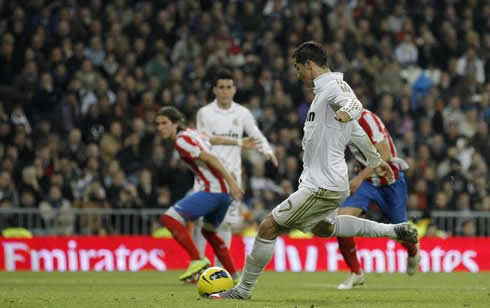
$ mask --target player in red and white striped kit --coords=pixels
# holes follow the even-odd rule
[[[407,221],[407,190],[403,172],[408,167],[405,161],[399,158],[393,141],[382,120],[371,111],[364,109],[358,122],[375,146],[382,159],[390,164],[395,176],[395,180],[391,182],[385,177],[381,177],[374,174],[372,169],[367,167],[367,160],[360,150],[352,143],[348,144],[347,148],[352,153],[359,164],[361,170],[350,182],[351,196],[346,199],[339,209],[338,215],[347,215],[358,216],[367,211],[370,204],[376,202],[388,222],[396,224]],[[339,285],[337,289],[351,289],[355,286],[363,284],[364,276],[357,258],[355,243],[353,237],[338,237],[339,248],[347,264],[351,270],[351,274],[346,281]],[[407,272],[410,276],[416,273],[418,265],[418,248],[416,244],[402,242],[408,252]]]
[[[186,227],[186,222],[193,221],[203,216],[203,222],[202,235],[211,245],[217,257],[234,279],[238,278],[234,264],[229,252],[222,238],[217,235],[216,230],[223,220],[232,199],[239,200],[243,197],[243,192],[235,179],[225,168],[219,159],[209,151],[211,144],[218,144],[230,146],[238,146],[238,141],[232,138],[207,136],[194,130],[183,128],[184,119],[181,113],[173,107],[163,107],[156,116],[156,127],[158,132],[163,139],[170,139],[175,141],[174,145],[182,160],[187,163],[195,175],[195,187],[199,188],[196,192],[185,197],[177,202],[162,215],[162,222],[170,231],[175,239],[187,252],[191,258],[191,262],[186,272],[178,278],[182,280],[194,279],[196,275],[211,264],[206,258],[202,258]],[[255,148],[257,144],[251,138],[241,140],[242,147]]]

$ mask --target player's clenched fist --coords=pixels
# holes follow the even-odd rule
[[[387,179],[390,183],[394,181],[395,179],[394,173],[392,169],[389,164],[382,160],[379,166],[375,168],[375,172],[378,176],[383,177],[383,176],[387,178]]]
[[[234,179],[230,184],[229,182],[230,189],[230,193],[233,199],[237,200],[241,200],[243,198],[244,192],[240,187]]]
[[[339,111],[336,112],[335,117],[336,120],[343,123],[347,123],[347,122],[351,121],[351,117],[350,116],[347,112],[339,110]]]

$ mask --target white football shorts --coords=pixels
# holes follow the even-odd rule
[[[272,214],[275,221],[280,225],[289,229],[298,229],[307,232],[311,231],[316,224],[323,220],[333,224],[337,215],[337,209],[347,196],[349,191],[331,191],[320,188],[312,189],[304,186],[300,188],[272,210]]]

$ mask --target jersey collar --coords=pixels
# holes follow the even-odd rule
[[[326,72],[316,77],[313,81],[314,86],[313,91],[316,94],[322,90],[328,82],[329,82],[334,79],[343,79],[343,73],[337,72]]]
[[[223,109],[218,106],[216,99],[212,101],[213,107],[216,112],[223,113],[223,114],[232,113],[234,111],[236,104],[233,100],[232,103],[229,109]]]

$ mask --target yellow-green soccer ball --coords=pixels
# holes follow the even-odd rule
[[[197,283],[198,292],[200,296],[206,297],[214,293],[225,291],[232,288],[234,284],[230,274],[224,269],[220,267],[210,267],[203,272],[200,276]]]

